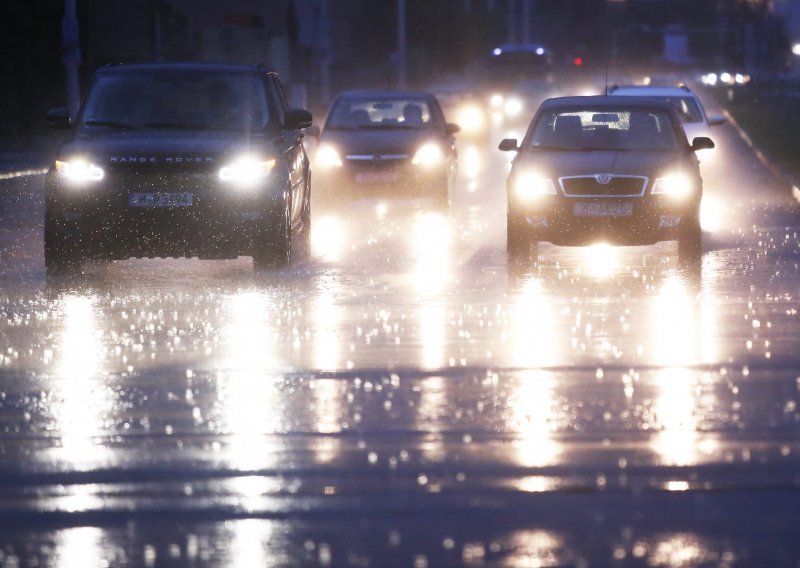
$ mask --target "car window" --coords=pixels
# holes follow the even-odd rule
[[[327,122],[327,128],[409,128],[418,129],[430,127],[434,121],[432,110],[429,105],[424,99],[416,98],[345,98],[339,100],[333,108]]]
[[[213,128],[237,130],[265,128],[269,122],[270,116],[266,93],[260,78],[253,76],[229,74],[172,73],[125,73],[101,75],[94,83],[87,96],[86,105],[80,120],[80,128],[115,127],[142,128]]]
[[[671,103],[676,110],[682,122],[687,123],[694,123],[703,122],[702,114],[696,100],[692,97],[687,96],[685,97],[667,97],[666,100]]]
[[[535,148],[567,150],[670,150],[677,149],[678,143],[669,115],[666,111],[658,109],[554,109],[542,113],[534,127],[530,145]]]

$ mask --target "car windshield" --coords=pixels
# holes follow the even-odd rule
[[[678,142],[668,113],[661,109],[612,109],[572,108],[568,109],[553,109],[542,113],[534,127],[530,144],[532,148],[579,151],[602,150],[613,151],[654,150],[674,150],[678,148]]]
[[[327,128],[339,129],[380,128],[389,128],[418,129],[427,128],[432,125],[433,118],[430,107],[424,99],[403,97],[389,98],[342,98],[335,104],[327,121]]]
[[[241,74],[232,74],[158,72],[154,73],[125,73],[101,75],[90,89],[80,123],[81,128],[137,129],[141,128],[164,129],[201,129],[252,130],[266,127],[270,116],[263,82],[257,77]]]

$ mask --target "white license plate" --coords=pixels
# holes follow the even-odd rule
[[[574,204],[573,209],[573,215],[580,217],[627,217],[633,215],[633,203],[628,202],[618,203],[594,202],[579,202]]]
[[[177,193],[171,193],[166,192],[162,193],[133,193],[129,195],[128,202],[129,206],[135,207],[152,208],[175,207],[185,207],[193,205],[193,194],[185,192]]]
[[[399,177],[397,173],[393,172],[360,172],[356,174],[355,179],[357,183],[393,183],[398,181]]]

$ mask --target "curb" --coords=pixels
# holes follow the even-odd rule
[[[37,175],[41,175],[47,173],[48,169],[46,168],[41,168],[39,169],[31,169],[15,171],[5,172],[0,172],[0,180],[6,180],[29,176]]]
[[[735,119],[728,110],[724,110],[723,112],[727,120],[735,129],[740,137],[753,152],[761,164],[772,174],[774,178],[792,188],[792,197],[798,202],[800,202],[800,185],[794,177],[775,164],[760,150],[755,145],[752,140]]]

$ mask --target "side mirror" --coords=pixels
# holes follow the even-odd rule
[[[321,132],[319,126],[315,125],[311,125],[313,126],[308,127],[305,132],[306,135],[314,138],[319,139]]]
[[[498,147],[500,151],[517,151],[521,148],[519,148],[517,139],[511,138],[506,138],[508,139],[503,139],[500,143]]]
[[[708,117],[708,122],[709,126],[718,126],[723,124],[726,122],[726,118],[724,116],[715,114]]]
[[[711,149],[715,148],[715,144],[710,138],[701,136],[702,137],[696,137],[693,139],[691,147],[692,151],[695,151],[707,149]]]
[[[45,116],[48,127],[55,129],[69,129],[72,125],[69,111],[65,108],[54,108],[47,112]]]
[[[445,131],[447,135],[451,136],[461,131],[461,127],[457,124],[451,123],[446,123],[445,126]]]
[[[296,108],[290,108],[285,113],[284,123],[283,127],[287,130],[299,130],[311,127],[312,123],[312,115],[308,110]]]

